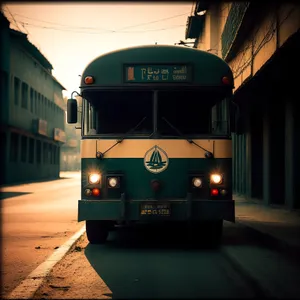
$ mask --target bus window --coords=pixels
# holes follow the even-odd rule
[[[207,135],[215,134],[217,133],[212,131],[212,107],[215,105],[217,98],[214,100],[211,92],[209,95],[205,93],[197,91],[165,91],[158,93],[158,130],[161,136],[178,136],[178,134],[174,128],[175,128],[183,134],[188,136]],[[228,135],[227,131],[218,132],[218,134]],[[173,125],[174,129],[164,120],[166,120]],[[226,122],[227,118],[221,120]]]
[[[229,134],[229,121],[228,123],[229,117],[229,109],[230,101],[227,97],[225,99],[217,103],[216,104],[212,109],[212,133],[218,135],[225,135]]]
[[[132,135],[150,135],[153,131],[153,92],[129,91],[89,91],[84,94],[85,102],[89,104],[84,107],[89,108],[84,111],[84,118],[85,122],[84,127],[84,134],[87,135],[99,134],[118,136],[126,133],[140,123],[139,127],[135,129]]]

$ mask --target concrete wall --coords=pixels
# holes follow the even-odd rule
[[[25,52],[19,44],[14,40],[11,47],[11,54],[10,58],[11,62],[10,81],[10,91],[9,124],[12,126],[20,127],[27,130],[32,131],[33,127],[32,120],[39,118],[47,121],[47,133],[49,137],[53,137],[54,128],[64,129],[65,120],[64,119],[64,111],[55,102],[55,97],[62,99],[62,91],[58,84],[54,81],[52,77],[30,54]],[[24,83],[27,87],[26,95],[27,99],[26,103],[26,107],[22,107],[22,99],[25,96],[22,90],[22,84],[24,87]],[[16,78],[20,81],[20,83],[17,90],[15,83]],[[16,104],[15,99],[18,92],[18,104]]]
[[[53,77],[50,72],[43,67],[42,64],[31,55],[30,51],[24,49],[23,45],[18,38],[16,34],[8,29],[4,34],[1,28],[1,39],[4,43],[7,64],[1,67],[1,76],[7,80],[2,82],[1,95],[6,97],[1,98],[1,114],[7,118],[1,119],[0,135],[1,149],[1,155],[4,159],[1,169],[2,174],[0,184],[6,184],[54,178],[58,178],[60,169],[60,159],[61,143],[54,140],[54,128],[64,129],[65,119],[65,115],[64,111],[57,103],[63,102],[62,91],[62,87]],[[47,120],[47,126],[46,135],[38,134],[34,124],[37,119]],[[16,86],[16,78],[18,82]]]
[[[270,9],[266,13],[262,22],[257,22],[250,33],[240,46],[238,51],[233,59],[228,62],[234,73],[235,79],[235,90],[237,90],[250,76],[254,76],[261,68],[272,56],[278,48],[282,46],[286,40],[300,28],[300,7],[296,3],[292,4],[286,3],[288,4],[282,4],[278,7],[270,5]]]
[[[259,6],[255,7],[251,2],[252,8],[245,13],[238,31],[232,39],[235,43],[232,52],[227,61],[233,71],[235,79],[234,100],[239,104],[242,115],[241,134],[233,134],[233,176],[234,192],[252,198],[260,199],[266,204],[279,204],[291,209],[300,207],[299,194],[296,188],[297,176],[295,167],[299,162],[299,136],[295,135],[299,127],[299,122],[296,116],[296,102],[295,98],[297,81],[293,74],[299,61],[299,46],[300,6],[296,3],[265,4],[264,8]],[[222,44],[221,37],[231,8],[235,3],[226,2],[211,5],[207,12],[205,28],[197,46],[200,50],[208,50],[221,57]],[[247,35],[240,35],[237,41],[238,32],[247,31]],[[216,40],[219,41],[218,46],[211,47]],[[245,31],[245,24],[253,24]],[[298,44],[298,54],[296,48]]]

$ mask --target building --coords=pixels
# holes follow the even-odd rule
[[[38,49],[27,39],[27,35],[9,27],[9,22],[1,12],[1,86],[1,117],[0,142],[3,161],[1,171],[1,184],[6,184],[59,177],[60,148],[65,141],[64,125],[65,121],[65,115],[62,105],[63,101],[62,92],[65,88],[53,77],[52,72],[53,67]]]
[[[296,103],[299,97],[297,87],[300,78],[298,70],[300,49],[300,5],[296,2],[256,2],[205,2],[199,1],[194,4],[193,15],[188,18],[186,33],[186,39],[195,39],[194,47],[203,50],[216,54],[226,61],[233,70],[235,81],[235,87],[233,100],[239,107],[239,117],[237,121],[238,131],[233,137],[233,180],[235,193],[251,198],[258,199],[267,205],[273,204],[290,209],[300,208],[300,194],[296,186],[299,181],[300,153],[299,138],[300,140],[299,127],[300,122],[297,114]]]
[[[65,128],[66,136],[66,143],[62,146],[61,150],[61,154],[60,167],[61,171],[79,171],[81,168],[80,142],[81,138],[81,132],[80,128],[81,124],[80,123],[81,117],[80,112],[78,118],[79,123],[75,125],[73,124],[66,124]],[[79,103],[79,109],[81,106],[81,99],[78,99],[79,97],[76,98]],[[65,111],[67,106],[67,98],[64,99],[65,107]]]

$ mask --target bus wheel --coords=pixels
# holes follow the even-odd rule
[[[105,221],[95,220],[87,220],[86,223],[86,231],[87,237],[90,243],[93,244],[102,244],[106,242],[109,232],[110,226],[109,222]]]
[[[214,221],[209,221],[207,225],[207,229],[209,243],[213,246],[218,246],[221,244],[223,231],[223,220],[218,220]]]

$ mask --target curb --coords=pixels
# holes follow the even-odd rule
[[[259,240],[262,244],[264,244],[269,247],[272,247],[276,249],[291,258],[295,260],[300,262],[300,258],[299,256],[300,250],[300,246],[295,245],[291,245],[291,244],[265,231],[263,231],[259,229],[247,224],[246,222],[242,221],[237,217],[236,219],[236,223],[244,228],[249,235],[254,237],[254,238]]]
[[[285,241],[271,234],[253,227],[242,221],[236,218],[236,225],[240,226],[245,230],[247,235],[259,241],[259,243],[264,245],[271,250],[273,249],[278,252],[281,253],[294,263],[295,259],[300,264],[299,252],[300,254],[300,247],[292,245]],[[254,297],[263,298],[272,298],[276,299],[280,298],[276,292],[272,290],[270,286],[268,287],[264,284],[253,269],[243,262],[241,258],[232,251],[231,251],[225,247],[221,248],[222,253],[230,262],[236,271],[240,273],[248,282],[251,286],[256,295]]]
[[[33,299],[34,295],[39,288],[43,282],[45,278],[51,271],[54,266],[68,253],[71,248],[80,238],[85,232],[85,224],[80,230],[76,232],[73,236],[60,247],[56,250],[54,252],[46,261],[41,264],[24,279],[8,296],[2,299]]]
[[[221,250],[226,259],[229,260],[234,269],[244,277],[251,286],[252,288],[255,293],[255,298],[276,298],[278,297],[267,288],[261,284],[260,280],[256,278],[255,274],[250,269],[246,267],[238,257],[229,251],[225,248],[222,247]]]

